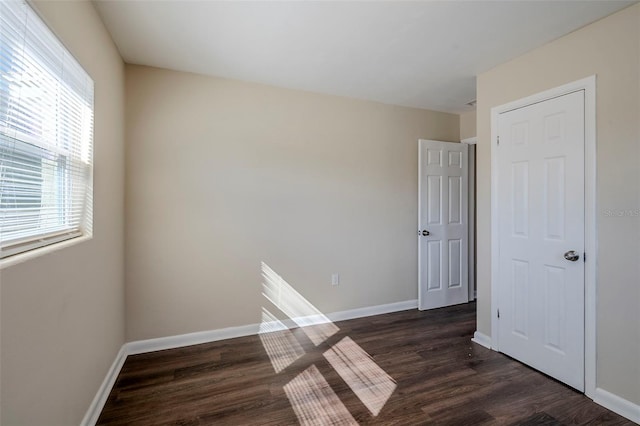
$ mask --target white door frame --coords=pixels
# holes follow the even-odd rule
[[[477,295],[476,272],[476,243],[475,238],[476,228],[476,208],[475,204],[476,192],[476,151],[477,137],[473,137],[461,140],[461,143],[469,145],[468,156],[468,244],[469,248],[468,253],[468,273],[469,301],[475,301]]]
[[[585,394],[593,399],[596,391],[596,263],[597,256],[596,227],[596,75],[589,77],[499,106],[491,108],[491,337],[491,348],[499,351],[497,311],[498,306],[499,266],[498,187],[499,177],[497,164],[498,120],[500,114],[584,89],[585,98],[585,254]]]

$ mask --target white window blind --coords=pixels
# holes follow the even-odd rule
[[[1,0],[0,5],[0,256],[5,257],[92,232],[92,173],[93,115],[93,81],[46,25],[25,1]]]

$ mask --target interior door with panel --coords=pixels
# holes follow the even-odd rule
[[[584,391],[584,269],[583,256],[585,236],[584,187],[584,90],[569,94],[499,114],[497,156],[498,178],[499,289],[497,310],[499,350],[579,390]]]
[[[424,310],[468,302],[468,178],[468,148],[467,144],[425,140],[419,140],[419,212],[418,235],[419,269],[419,309]]]

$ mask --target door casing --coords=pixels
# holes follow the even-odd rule
[[[469,248],[468,253],[468,275],[469,301],[475,301],[477,296],[476,269],[476,204],[475,200],[476,196],[476,151],[477,137],[473,137],[464,139],[460,142],[469,145],[468,154],[468,235],[468,244]]]
[[[585,181],[585,282],[585,395],[595,398],[596,382],[596,266],[597,253],[596,230],[596,75],[589,77],[499,106],[491,108],[491,348],[499,351],[497,311],[499,278],[499,235],[498,218],[499,206],[498,187],[499,177],[497,165],[498,119],[500,114],[580,90],[585,91]]]

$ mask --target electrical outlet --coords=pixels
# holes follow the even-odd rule
[[[340,284],[340,278],[339,273],[333,273],[331,278],[331,282],[332,286],[336,286]]]

